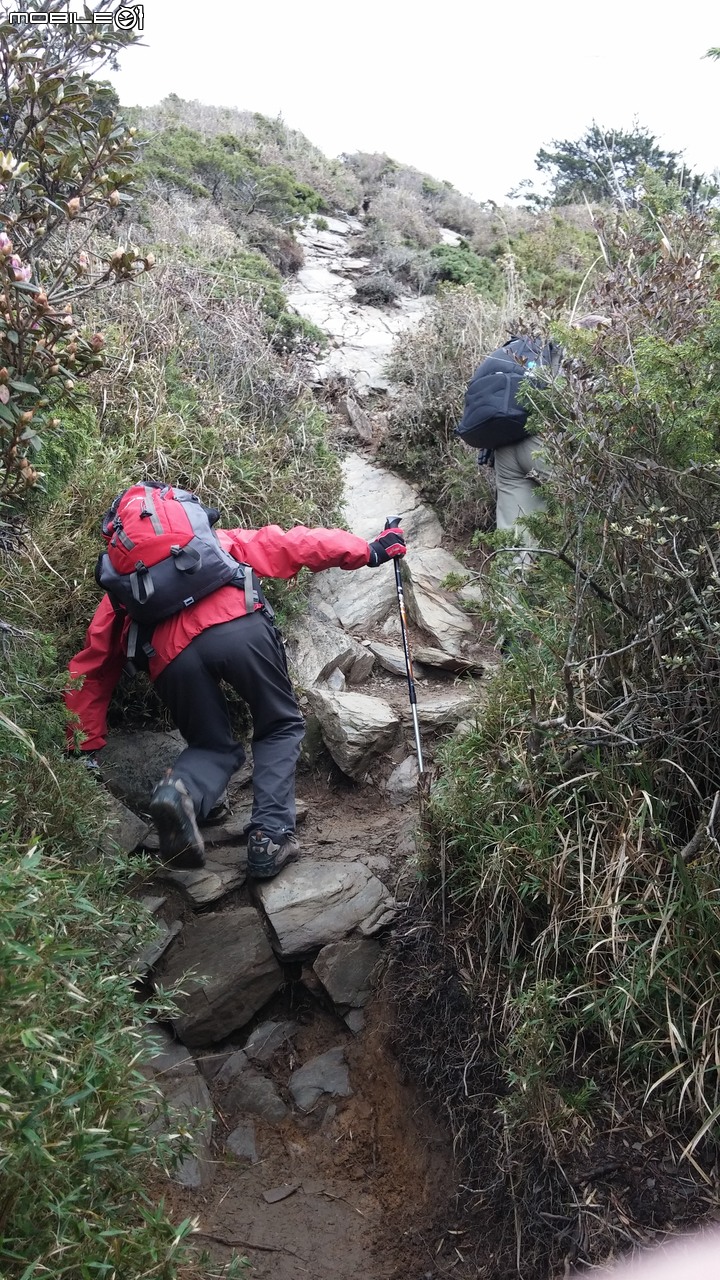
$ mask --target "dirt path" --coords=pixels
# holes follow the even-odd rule
[[[308,961],[284,962],[284,985],[253,1019],[224,1042],[192,1053],[208,1085],[215,1114],[211,1150],[215,1176],[209,1189],[188,1191],[167,1183],[161,1189],[177,1220],[195,1219],[198,1245],[222,1262],[234,1251],[249,1258],[253,1280],[335,1280],[359,1276],[366,1280],[437,1280],[481,1275],[476,1266],[466,1267],[461,1252],[462,1226],[452,1221],[457,1178],[449,1139],[440,1118],[416,1089],[401,1079],[391,1051],[392,1027],[403,1012],[394,1008],[379,977],[372,1000],[348,1027],[343,1008],[334,1006]],[[384,788],[390,773],[414,754],[405,674],[391,674],[377,661],[371,678],[352,689],[389,707],[402,725],[391,750],[376,757],[360,781],[349,781],[324,749],[310,751],[298,778],[298,798],[307,803],[307,818],[299,831],[306,859],[360,861],[385,884],[402,912],[415,876],[418,794],[413,791],[398,805]],[[359,392],[385,389],[381,367],[395,331],[420,319],[424,300],[387,314],[352,303],[358,261],[351,256],[350,243],[360,226],[344,221],[305,236],[307,262],[291,300],[300,312],[325,325],[332,338],[331,354],[318,376],[343,373]],[[401,645],[390,565],[361,578],[331,570],[322,576],[309,606],[336,628],[347,628],[358,642]],[[416,554],[443,544],[439,521],[400,480],[374,468],[371,452],[349,455],[346,477],[347,526],[365,537],[375,536],[389,511],[401,510],[410,521]],[[288,1019],[296,1025],[293,1033],[261,1067],[266,1084],[288,1109],[279,1121],[234,1105],[228,1082],[217,1082],[230,1053],[243,1049],[257,1024]],[[347,1097],[324,1093],[309,1113],[294,1104],[288,1087],[293,1071],[332,1048],[342,1050],[350,1079]],[[363,631],[343,617],[351,576],[361,597],[382,585],[374,573],[386,572],[390,595]],[[482,683],[429,668],[418,670],[418,702],[436,695],[479,693]],[[248,883],[212,905],[213,913],[258,904]],[[437,743],[452,727],[452,721],[422,733],[426,766],[431,772]],[[229,794],[233,811],[248,810],[247,778]],[[226,1141],[240,1129],[245,1154],[233,1154]],[[414,644],[438,645],[429,632],[410,632]],[[474,636],[473,659],[484,660],[480,632]],[[447,572],[445,566],[437,571],[436,595]],[[373,394],[364,403],[372,423]],[[486,643],[487,661],[495,657]]]
[[[196,1218],[198,1243],[222,1262],[234,1251],[249,1258],[253,1280],[325,1280],[361,1276],[368,1280],[411,1280],[461,1274],[446,1221],[456,1180],[448,1140],[419,1091],[401,1080],[387,1043],[395,1013],[387,1008],[381,992],[366,1010],[366,1026],[356,1037],[333,1010],[309,967],[296,966],[284,990],[263,1010],[260,1020],[291,1018],[300,1029],[264,1069],[286,1098],[289,1074],[310,1057],[341,1045],[348,1064],[353,1097],[332,1100],[327,1095],[308,1116],[294,1112],[278,1126],[253,1117],[256,1162],[236,1158],[225,1150],[226,1136],[247,1117],[226,1108],[227,1091],[209,1081],[217,1118],[213,1142],[216,1176],[209,1192],[185,1191],[168,1184],[162,1190],[177,1220]],[[314,857],[359,855],[372,861],[377,874],[396,890],[412,846],[417,807],[391,808],[366,787],[361,789],[316,770],[299,775],[298,795],[310,805],[302,831],[303,849]],[[215,1060],[246,1041],[250,1026],[224,1044],[194,1054],[202,1072],[210,1074]],[[282,1188],[289,1193],[269,1204],[264,1196]],[[245,888],[228,906],[249,898]]]

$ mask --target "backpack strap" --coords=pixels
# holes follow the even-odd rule
[[[254,588],[253,577],[253,571],[250,565],[244,565],[243,578],[246,613],[249,615],[254,612],[257,596]]]
[[[139,561],[136,567],[136,571],[130,575],[130,583],[133,597],[138,605],[145,605],[151,598],[154,594],[155,588],[151,577],[146,566]]]
[[[150,517],[154,533],[161,536],[165,531],[159,518],[153,495],[153,491],[148,485],[143,486],[144,498],[144,508],[143,515],[146,511]]]

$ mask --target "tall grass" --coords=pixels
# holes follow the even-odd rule
[[[476,1207],[501,1214],[505,1254],[525,1277],[539,1279],[573,1261],[593,1262],[653,1229],[692,1220],[718,1207],[714,1171],[720,1135],[720,876],[720,770],[718,669],[720,530],[717,264],[712,217],[667,219],[660,241],[652,220],[640,214],[616,235],[601,229],[610,271],[596,300],[613,322],[603,333],[563,334],[569,352],[563,376],[546,394],[532,393],[555,474],[548,488],[549,514],[533,523],[542,550],[524,584],[509,578],[498,534],[488,541],[487,605],[508,638],[511,651],[476,730],[449,746],[431,799],[426,836],[428,904],[424,921],[400,940],[396,974],[408,1015],[399,1032],[402,1048],[446,1099]],[[410,968],[424,974],[414,994]],[[512,1218],[498,1206],[511,1193]]]

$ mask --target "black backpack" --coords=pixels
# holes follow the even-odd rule
[[[484,360],[475,371],[466,391],[463,416],[455,432],[465,444],[478,449],[494,449],[518,442],[531,434],[524,429],[528,416],[528,409],[517,401],[517,393],[523,379],[538,367],[556,371],[561,353],[556,344],[548,343],[544,346],[538,339],[514,337]],[[534,374],[532,381],[538,386],[543,380]]]

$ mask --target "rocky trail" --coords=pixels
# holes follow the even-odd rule
[[[307,614],[285,634],[292,673],[309,728],[297,787],[301,859],[265,884],[246,882],[244,831],[250,815],[251,763],[236,776],[228,793],[232,817],[205,831],[209,860],[201,873],[159,870],[132,888],[158,920],[158,939],[137,962],[149,1001],[154,989],[179,989],[174,1023],[147,1027],[158,1049],[148,1069],[169,1103],[173,1125],[194,1133],[197,1149],[159,1190],[178,1217],[195,1219],[198,1244],[225,1261],[233,1250],[249,1258],[252,1276],[268,1280],[394,1277],[398,1280],[485,1274],[463,1269],[462,1229],[447,1221],[454,1186],[451,1150],[425,1100],[401,1078],[388,1048],[394,1014],[382,984],[384,947],[411,891],[418,824],[418,780],[392,565],[377,570],[329,571],[313,579]],[[465,570],[444,544],[440,521],[405,482],[376,465],[370,444],[343,458],[346,524],[357,535],[375,537],[389,514],[401,514],[409,550],[403,568],[417,670],[418,706],[426,764],[431,769],[438,741],[475,717],[482,700],[484,672],[497,656],[464,606],[478,588],[443,589],[444,579]],[[315,370],[319,381],[343,372],[369,423],[388,394],[380,371],[393,325],[412,322],[413,309],[399,317],[372,308],[348,306],[356,262],[347,252],[350,221],[306,236],[307,263],[291,301],[333,334],[335,345]],[[118,805],[114,840],[128,850],[158,847],[145,818],[151,786],[183,746],[178,734],[113,735],[103,755],[103,776]]]

